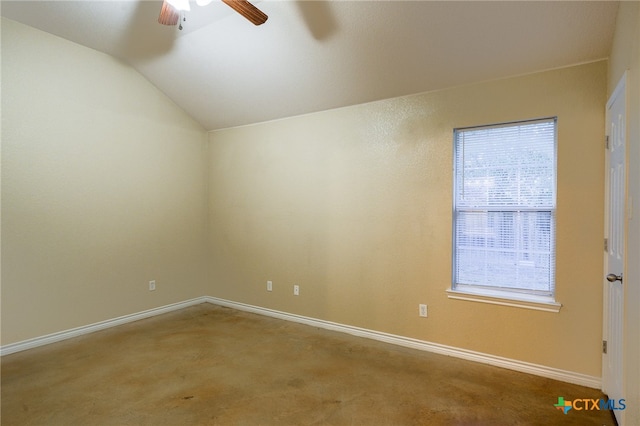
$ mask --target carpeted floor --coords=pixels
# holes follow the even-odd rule
[[[379,425],[615,425],[611,411],[569,411],[566,415],[554,407],[560,395],[568,400],[580,398],[602,399],[602,393],[597,390],[435,354],[418,351],[208,304],[202,304],[178,311],[3,357],[1,361],[1,425],[88,425]]]

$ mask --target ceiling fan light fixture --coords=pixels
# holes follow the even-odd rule
[[[158,20],[159,23],[165,25],[176,25],[180,21],[185,19],[183,11],[190,11],[190,7],[189,0],[163,0],[161,11]],[[261,25],[269,18],[266,14],[257,8],[247,0],[221,0],[226,4],[255,25]],[[195,0],[199,6],[207,6],[212,0]],[[178,28],[182,30],[182,25]]]
[[[180,18],[180,12],[175,9],[172,5],[167,2],[167,0],[163,0],[161,11],[158,20],[159,24],[165,25],[172,26],[177,24]]]
[[[264,23],[269,18],[266,14],[257,8],[252,4],[246,0],[222,0],[222,1],[251,22],[255,25],[260,25]]]
[[[190,11],[190,9],[189,0],[166,0],[168,4],[169,4],[178,11]]]

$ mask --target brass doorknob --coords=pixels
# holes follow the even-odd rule
[[[619,276],[612,273],[606,276],[606,279],[610,282],[620,281],[622,284],[623,279],[622,275],[619,275]]]

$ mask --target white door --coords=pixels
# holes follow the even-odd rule
[[[607,124],[608,150],[607,173],[607,252],[605,257],[604,302],[604,337],[606,352],[603,347],[603,390],[610,399],[618,400],[623,398],[623,355],[624,278],[623,274],[625,263],[626,185],[626,161],[625,157],[626,127],[626,73],[607,103]],[[619,411],[614,412],[620,423]]]

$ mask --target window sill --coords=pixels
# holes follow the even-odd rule
[[[482,294],[465,291],[460,291],[451,289],[447,289],[447,298],[452,299],[477,302],[528,309],[558,313],[563,305],[554,301],[548,301],[529,296],[525,296],[521,298],[506,297],[498,294],[490,295],[485,290]]]

